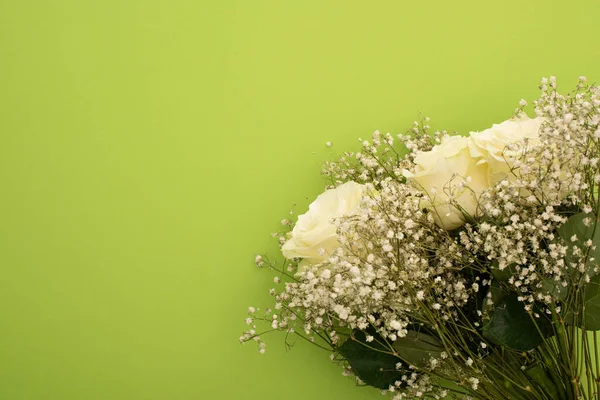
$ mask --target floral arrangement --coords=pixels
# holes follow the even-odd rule
[[[248,329],[239,340],[256,343],[260,352],[265,353],[264,332],[284,331],[287,344],[298,336],[330,352],[332,358],[360,383],[379,388],[394,399],[505,399],[509,400],[600,399],[600,361],[598,332],[600,328],[600,193],[600,89],[581,77],[574,91],[565,95],[558,93],[555,78],[541,79],[541,97],[534,102],[535,119],[526,115],[527,102],[522,100],[511,119],[467,136],[430,133],[427,117],[399,136],[375,132],[370,140],[362,141],[361,152],[347,152],[335,162],[325,162],[322,172],[330,185],[295,222],[283,220],[285,231],[276,235],[284,258],[280,262],[258,255],[255,264],[276,271],[273,307],[262,310],[249,307]]]

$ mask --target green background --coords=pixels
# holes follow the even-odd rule
[[[239,345],[247,306],[268,307],[272,275],[252,266],[255,252],[277,253],[270,236],[295,201],[300,212],[323,189],[319,163],[346,149],[357,149],[356,138],[369,136],[375,129],[397,133],[407,128],[420,111],[432,118],[432,127],[464,132],[481,129],[508,118],[521,98],[535,99],[540,76],[556,74],[562,87],[573,87],[579,74],[600,80],[600,2],[594,1],[503,0],[499,1],[204,1],[60,0],[46,1],[0,0],[0,400],[143,399],[377,399],[378,391],[356,387],[322,351],[302,343],[286,353],[281,334],[268,337],[268,353],[260,356],[253,345]]]

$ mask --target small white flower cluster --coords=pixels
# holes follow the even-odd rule
[[[288,260],[279,268],[264,256],[256,256],[255,264],[280,271],[275,283],[283,287],[271,290],[276,306],[261,313],[251,307],[246,322],[251,328],[239,339],[243,342],[256,341],[261,354],[266,347],[256,326],[256,320],[268,323],[268,331],[277,330],[300,337],[335,353],[333,360],[343,359],[343,344],[355,340],[353,332],[364,332],[364,347],[376,347],[397,358],[398,379],[387,388],[393,399],[454,397],[440,382],[453,379],[469,394],[495,399],[500,391],[488,371],[506,369],[497,344],[480,330],[488,322],[496,304],[493,288],[515,295],[534,319],[542,313],[561,314],[561,301],[569,287],[587,283],[598,271],[598,263],[586,255],[595,248],[591,240],[583,241],[575,234],[565,239],[559,232],[571,215],[584,212],[583,224],[590,226],[598,221],[600,196],[600,88],[587,85],[582,77],[575,93],[565,96],[557,93],[555,78],[541,80],[542,97],[535,102],[536,120],[524,119],[525,100],[520,102],[514,119],[454,144],[446,132],[429,133],[428,119],[416,123],[407,133],[396,136],[375,132],[370,140],[361,140],[361,152],[343,154],[338,161],[325,163],[322,173],[331,183],[296,224],[284,219],[283,225],[291,231],[276,236]],[[435,158],[451,167],[463,165],[458,184],[447,182],[443,205],[431,200],[436,189],[427,183],[430,171],[440,168]],[[403,343],[422,330],[434,341],[424,342],[425,358],[414,360],[401,351]],[[518,371],[531,361],[517,354]],[[508,375],[517,382],[523,374],[512,375]],[[451,181],[457,174],[445,171]],[[477,188],[470,174],[477,174]],[[528,129],[513,134],[510,129]]]
[[[600,90],[596,87],[583,87],[583,77],[577,92],[568,96],[563,96],[556,92],[556,78],[542,80],[542,96],[536,103],[536,114],[544,121],[539,133],[539,142],[535,144],[524,142],[509,145],[514,150],[511,162],[512,179],[504,179],[480,198],[481,218],[460,233],[460,243],[466,252],[483,257],[482,267],[487,267],[491,262],[500,272],[508,268],[507,282],[521,293],[521,300],[528,303],[540,301],[552,306],[567,287],[577,284],[579,279],[590,280],[589,272],[598,272],[597,264],[592,271],[586,271],[584,252],[588,249],[573,243],[578,239],[572,236],[569,241],[557,236],[557,230],[571,214],[582,211],[590,215],[588,223],[598,218],[598,185],[600,181]],[[589,273],[581,275],[571,274],[572,270]],[[574,255],[570,263],[566,262],[568,253]]]
[[[380,335],[393,341],[406,335],[407,328],[417,317],[427,321],[427,316],[419,316],[421,310],[425,310],[430,302],[443,305],[437,309],[445,319],[452,318],[454,308],[465,304],[473,291],[465,279],[457,276],[437,260],[435,253],[451,239],[433,223],[432,217],[421,210],[419,192],[388,177],[377,182],[377,189],[370,183],[367,190],[372,195],[364,197],[361,207],[350,217],[335,220],[340,245],[335,252],[318,264],[312,266],[299,274],[299,282],[287,284],[283,300],[291,307],[299,307],[304,310],[305,328],[307,333],[315,328],[335,330],[339,326],[363,330],[374,326]]]

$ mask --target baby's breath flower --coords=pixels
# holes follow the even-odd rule
[[[520,100],[513,119],[486,131],[491,140],[485,141],[483,133],[473,133],[471,138],[452,136],[444,131],[431,133],[426,119],[414,123],[406,133],[395,135],[375,131],[371,137],[360,141],[360,152],[345,152],[337,161],[324,163],[322,171],[331,188],[353,187],[351,203],[330,197],[337,210],[330,215],[327,207],[315,207],[295,223],[285,218],[282,223],[286,231],[273,235],[290,259],[279,269],[268,259],[256,255],[255,264],[279,271],[273,282],[281,285],[269,291],[275,299],[275,315],[269,308],[262,314],[250,306],[246,320],[249,329],[240,338],[240,342],[256,342],[260,353],[266,351],[256,326],[263,321],[268,329],[286,332],[286,338],[297,334],[314,344],[334,351],[333,359],[351,370],[340,349],[350,340],[397,358],[397,376],[387,387],[395,399],[444,398],[449,393],[439,385],[439,377],[450,377],[467,390],[486,400],[493,400],[505,382],[494,382],[498,376],[511,376],[516,388],[529,388],[525,399],[547,396],[522,372],[537,364],[568,377],[568,385],[579,382],[575,372],[546,364],[550,359],[571,359],[572,354],[541,358],[537,348],[518,352],[498,344],[483,334],[499,310],[506,310],[505,295],[521,303],[518,308],[536,323],[549,319],[568,320],[569,327],[578,326],[574,310],[590,310],[574,307],[599,271],[595,239],[586,232],[595,231],[600,212],[598,198],[600,183],[600,90],[581,77],[574,93],[567,95],[558,93],[555,76],[541,80],[541,97],[534,102],[536,118],[525,118],[526,100]],[[437,355],[423,360],[403,360],[402,344],[424,339]],[[435,174],[435,185],[425,179],[441,164],[429,163],[426,155],[444,151],[443,160],[464,161]],[[581,217],[581,230],[566,230],[563,225],[574,215]],[[563,344],[550,339],[546,352],[553,352]],[[580,342],[570,342],[571,348],[578,348]],[[438,183],[444,173],[450,178]],[[453,170],[466,165],[465,171]],[[318,215],[318,224],[311,218]]]

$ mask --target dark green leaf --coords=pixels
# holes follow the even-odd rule
[[[532,381],[536,383],[547,395],[551,399],[564,399],[565,397],[564,388],[563,390],[562,385],[559,389],[555,384],[550,375],[547,371],[543,364],[538,364],[526,370],[526,374],[530,377]]]
[[[502,287],[501,282],[494,278],[489,286],[488,293],[486,294],[486,298],[483,302],[481,309],[486,316],[492,314],[494,307],[499,305],[504,298],[509,294],[508,290]],[[488,300],[487,294],[491,295],[490,296],[491,304]]]
[[[600,275],[595,275],[585,287],[585,309],[583,315],[583,320],[585,328],[589,330],[600,330]]]
[[[558,229],[558,234],[570,247],[569,251],[565,260],[570,263],[580,261],[580,257],[574,257],[571,250],[576,246],[585,251],[589,248],[585,247],[585,242],[590,239],[592,240],[592,246],[589,250],[588,255],[588,259],[593,257],[594,261],[588,261],[587,266],[587,273],[591,276],[596,274],[595,270],[600,259],[600,229],[595,229],[596,222],[593,214],[587,214],[582,212],[572,216],[562,225]],[[584,221],[585,218],[591,218],[592,222],[589,226],[585,226]],[[577,239],[573,242],[571,239],[575,234]]]
[[[511,264],[502,269],[503,270],[499,269],[499,264],[496,259],[490,266],[490,272],[494,278],[500,281],[507,281],[510,277],[514,275],[516,271],[516,264]]]
[[[408,331],[406,336],[398,339],[393,343],[393,347],[397,352],[400,358],[407,363],[419,367],[423,367],[427,366],[431,357],[439,358],[443,349],[442,343],[435,337],[425,333],[414,331]]]
[[[577,314],[572,311],[567,312],[566,317],[567,322],[575,325],[581,328],[585,327],[586,330],[591,330],[593,331],[600,330],[600,275],[597,275],[591,278],[590,282],[585,285],[583,302],[579,306]]]
[[[501,286],[497,281],[492,281],[492,282],[489,288],[491,298],[493,305],[499,305],[502,301],[509,293],[506,289]]]
[[[556,300],[564,301],[567,297],[569,291],[569,287],[564,287],[557,281],[551,278],[546,278],[541,281],[541,288],[542,293],[552,296],[553,299]]]
[[[371,335],[375,336],[375,340],[371,342],[366,342],[366,336],[364,332],[355,329],[352,337],[348,338],[338,349],[339,353],[349,362],[355,375],[368,385],[381,389],[386,390],[398,380],[399,380],[403,372],[396,370],[396,364],[402,360],[390,353],[391,349],[385,346],[382,338],[373,332]]]
[[[482,328],[485,335],[496,343],[504,346],[510,349],[521,351],[527,351],[535,348],[543,341],[543,337],[540,332],[545,336],[551,332],[552,327],[550,321],[543,315],[538,318],[533,319],[524,308],[524,304],[518,300],[518,295],[514,293],[506,296],[494,310],[491,319],[487,325]]]

